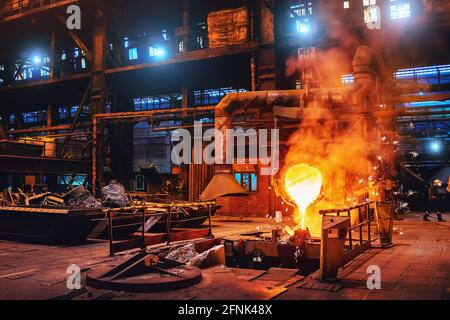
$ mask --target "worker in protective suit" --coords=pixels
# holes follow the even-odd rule
[[[424,215],[423,218],[424,221],[429,221],[429,218],[432,213],[436,213],[437,218],[439,222],[443,222],[446,221],[442,218],[442,214],[439,212],[440,198],[440,189],[442,186],[442,181],[438,179],[437,179],[433,181],[433,182],[428,188],[428,197],[427,210]]]

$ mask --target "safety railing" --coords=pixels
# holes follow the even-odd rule
[[[199,232],[192,232],[192,230],[186,230],[183,236],[177,235],[176,240],[183,240],[206,237],[213,237],[212,226],[212,208],[216,202],[198,202],[194,203],[147,203],[141,206],[135,206],[124,208],[104,209],[106,215],[110,255],[114,257],[115,253],[140,247],[143,251],[148,245],[160,243],[165,241],[169,245],[172,239],[171,235],[175,225],[206,218],[203,216],[196,216],[180,219],[174,219],[174,215],[179,213],[189,207],[206,207],[208,214],[208,229],[199,229]],[[138,238],[116,242],[114,239],[114,231],[123,228],[131,228],[135,226],[140,234]],[[156,223],[162,218],[166,218],[165,225],[165,232],[150,235],[146,233],[146,225],[150,218],[157,218]],[[131,217],[140,217],[138,222],[129,221],[130,223],[114,225],[114,222],[118,220],[119,215],[126,216],[127,214]]]
[[[337,279],[338,270],[352,260],[370,248],[373,240],[371,234],[371,222],[375,221],[371,215],[370,206],[373,202],[368,201],[354,206],[335,209],[321,210],[320,213],[323,217],[321,244],[320,267],[320,276],[321,280],[326,281]],[[353,231],[358,231],[358,238],[354,240]],[[356,213],[357,221],[352,224],[351,221]],[[364,237],[364,231],[368,234]]]
[[[370,205],[374,202],[372,201],[359,204],[354,206],[336,209],[321,210],[319,214],[326,216],[336,216],[340,217],[343,216],[352,218],[352,211],[356,211],[358,220],[357,223],[352,225],[349,229],[347,240],[348,246],[349,251],[353,250],[354,246],[354,240],[352,234],[353,230],[358,230],[359,236],[357,240],[360,246],[367,242],[368,243],[372,243],[373,240],[371,236],[371,222],[374,222],[374,218],[370,214]],[[368,238],[364,239],[364,232],[365,226],[367,231],[367,237]]]

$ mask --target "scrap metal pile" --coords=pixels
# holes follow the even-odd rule
[[[45,192],[37,193],[31,192],[25,193],[22,189],[18,188],[17,192],[12,192],[9,188],[3,191],[0,198],[0,202],[1,206],[33,206],[56,207],[88,208],[92,209],[111,208],[119,208],[129,206],[131,203],[126,194],[124,187],[116,181],[111,181],[109,185],[105,186],[101,191],[102,196],[101,200],[97,199],[86,189],[82,186],[78,186],[71,188],[66,193],[59,193]]]

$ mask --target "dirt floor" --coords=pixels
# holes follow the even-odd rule
[[[228,268],[224,266],[217,266],[203,270],[203,279],[199,284],[183,289],[160,293],[136,294],[93,289],[88,287],[72,291],[67,288],[67,267],[72,264],[80,265],[84,276],[86,271],[130,257],[131,252],[120,254],[115,257],[109,257],[108,242],[96,241],[73,247],[50,246],[6,241],[0,240],[0,299],[50,299],[54,298],[83,300],[88,299],[150,299],[204,300],[227,299],[235,300],[258,299],[282,299],[295,300],[330,299],[450,299],[450,222],[422,221],[420,213],[410,213],[403,220],[395,221],[394,234],[394,247],[387,249],[371,249],[348,264],[339,272],[340,283],[324,284],[317,281],[317,272],[307,277],[296,275],[297,270],[275,268],[265,271]],[[213,222],[214,234],[219,237],[252,232],[259,226],[271,223],[269,219],[216,217]],[[367,268],[374,265],[381,268],[381,290],[368,290],[366,282],[368,277]],[[450,221],[450,214],[443,217]]]

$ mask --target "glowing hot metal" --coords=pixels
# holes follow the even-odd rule
[[[306,216],[308,207],[318,199],[320,195],[323,182],[323,178],[322,174],[318,169],[307,164],[298,164],[290,167],[286,172],[284,178],[284,186],[288,195],[296,205],[298,208],[294,215],[294,220],[297,224],[296,229],[306,230]]]

